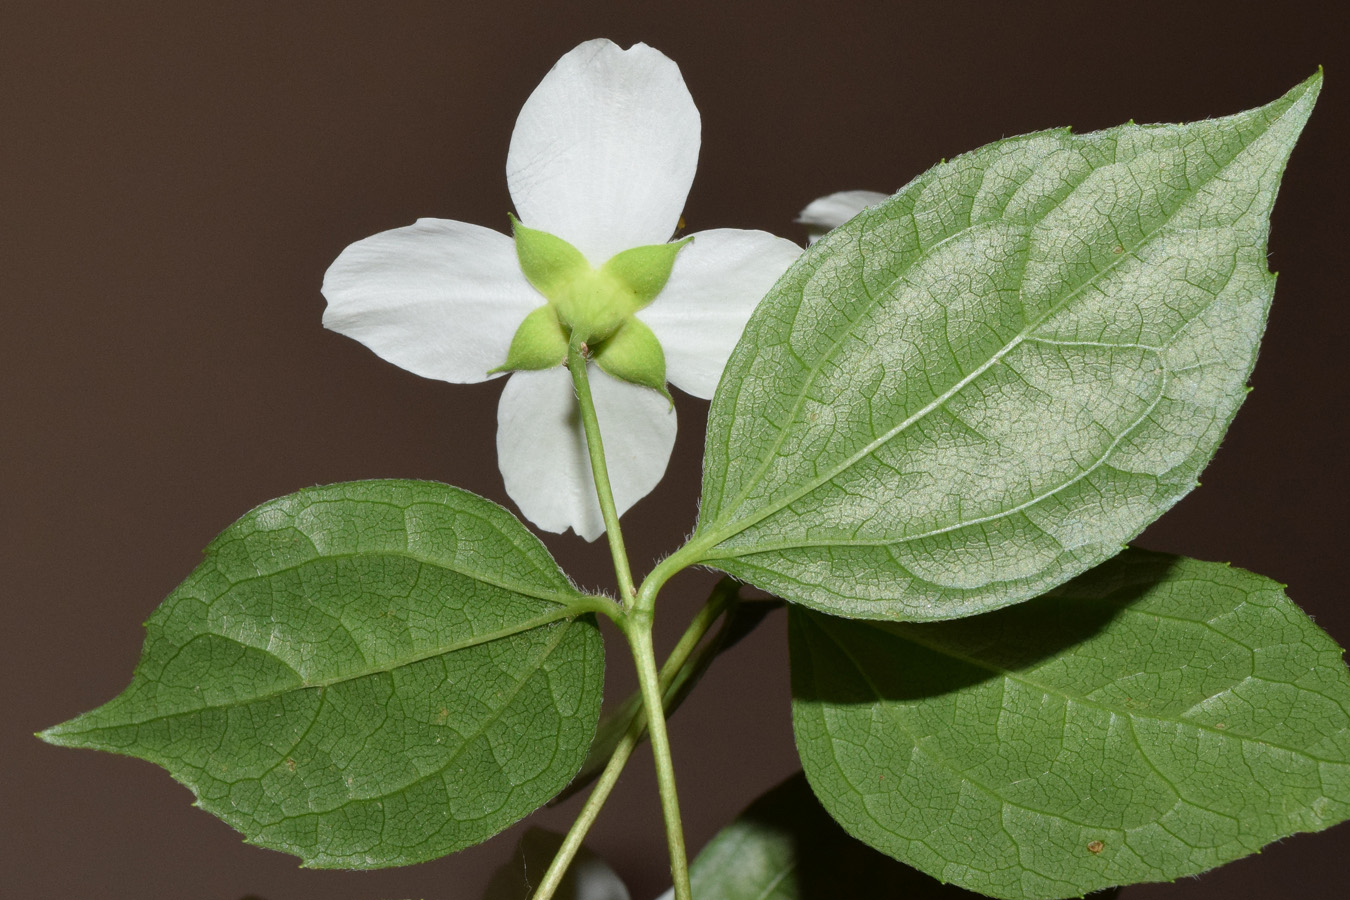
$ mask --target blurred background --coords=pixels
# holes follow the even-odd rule
[[[508,504],[495,463],[496,382],[465,387],[418,379],[320,326],[322,273],[346,244],[426,215],[507,228],[506,149],[519,106],[559,55],[589,37],[651,44],[678,62],[703,118],[701,163],[685,213],[689,228],[754,227],[802,239],[793,217],[812,198],[847,187],[893,191],[935,162],[998,138],[1063,124],[1085,132],[1125,122],[1188,121],[1265,104],[1324,64],[1327,88],[1289,167],[1274,218],[1270,265],[1282,275],[1252,394],[1199,490],[1138,539],[1142,546],[1237,564],[1277,579],[1342,645],[1350,641],[1350,607],[1343,601],[1347,299],[1346,146],[1350,131],[1350,16],[1343,2],[1242,3],[581,2],[5,2],[0,5],[0,540],[4,634],[0,752],[0,885],[11,898],[475,899],[522,829],[437,863],[371,873],[302,871],[291,857],[246,846],[160,770],[141,761],[43,746],[31,733],[106,701],[128,682],[143,640],[140,623],[192,568],[213,535],[256,504],[307,485],[381,476],[445,480]],[[671,725],[689,841],[694,851],[751,800],[798,768],[791,736],[784,624],[781,613],[720,660]],[[1124,889],[1123,900],[1342,896],[1350,825],[1295,838],[1197,880]],[[668,877],[649,753],[639,752],[590,838],[642,900],[664,889]],[[624,518],[637,570],[675,548],[694,524],[706,403],[678,394],[680,437],[665,482]],[[546,544],[583,585],[610,588],[606,546],[549,535]],[[688,572],[663,594],[658,641],[668,648],[713,579]],[[626,654],[611,654],[609,697],[620,699],[634,683]],[[563,831],[578,807],[575,800],[529,821]],[[961,896],[897,883],[894,896]]]

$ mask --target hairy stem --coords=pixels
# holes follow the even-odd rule
[[[688,880],[688,867],[665,721],[660,682],[656,667],[651,635],[655,594],[660,584],[645,585],[641,597],[636,591],[622,537],[608,473],[602,438],[587,372],[587,362],[581,342],[574,337],[568,344],[568,366],[577,396],[597,494],[625,613],[618,621],[624,631],[633,652],[653,749],[677,900],[692,900]]]
[[[663,707],[668,717],[721,650],[727,637],[727,632],[739,603],[738,593],[740,585],[731,578],[723,578],[713,589],[708,598],[661,667],[659,675],[663,699]],[[644,734],[646,725],[645,711],[640,692],[627,703],[638,702],[633,715],[641,724]],[[699,646],[704,636],[725,610],[726,614],[721,631],[711,639]]]
[[[580,343],[574,340],[568,346],[568,366],[577,396],[598,500],[606,528],[606,536],[610,549],[622,603],[626,606],[636,597],[630,566],[619,525],[619,516],[615,505],[603,448],[603,443],[587,373],[587,362]]]

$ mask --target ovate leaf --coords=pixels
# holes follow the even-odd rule
[[[541,545],[509,512],[479,497],[444,485],[409,481],[370,481],[307,490],[264,504],[230,527],[207,548],[204,561],[148,620],[145,649],[130,686],[109,704],[41,734],[49,742],[132,755],[158,763],[196,794],[198,804],[243,832],[249,842],[301,856],[308,866],[366,868],[421,862],[484,840],[537,807],[566,785],[582,763],[598,717],[603,679],[602,644],[589,610],[596,601],[577,592]]]
[[[1244,396],[1275,282],[1266,265],[1268,218],[1285,163],[1322,83],[1318,74],[1265,108],[1191,125],[1127,126],[1078,137],[1064,129],[1002,140],[933,168],[881,205],[869,209],[810,248],[759,305],[728,365],[710,411],[700,518],[690,553],[710,565],[794,602],[849,617],[907,620],[953,619],[1031,598],[1117,553],[1123,544],[1192,489]]]
[[[1103,886],[1175,879],[1236,859],[1291,833],[1323,829],[1350,817],[1350,679],[1339,648],[1268,579],[1224,566],[1132,550],[1043,597],[1010,609],[946,624],[870,623],[831,617],[797,607],[790,610],[794,731],[806,773],[824,806],[854,837],[940,878],[998,898],[1071,898]]]

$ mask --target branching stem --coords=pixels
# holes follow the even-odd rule
[[[569,344],[567,361],[577,396],[598,500],[604,520],[624,612],[618,622],[627,637],[634,658],[652,745],[665,824],[676,900],[692,900],[688,877],[688,867],[672,762],[664,715],[663,692],[656,666],[652,638],[655,593],[673,571],[662,571],[660,579],[647,579],[640,594],[634,586],[609,477],[601,433],[587,372],[587,361],[582,343],[574,336]],[[587,825],[580,830],[576,840],[578,847]],[[562,874],[555,873],[555,887]],[[617,779],[620,762],[612,776]],[[595,803],[597,812],[602,798]]]
[[[562,881],[569,866],[580,849],[589,830],[618,780],[623,769],[646,730],[647,717],[639,713],[633,716],[623,736],[617,744],[582,809],[573,823],[533,896],[535,900],[550,900]],[[721,615],[735,601],[735,592],[719,584],[690,624],[661,669],[659,678],[665,700],[669,702],[678,688],[680,675],[701,641]]]

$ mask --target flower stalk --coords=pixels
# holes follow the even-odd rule
[[[622,604],[626,609],[635,598],[636,592],[627,555],[618,521],[619,515],[615,504],[604,453],[603,443],[587,373],[587,361],[583,344],[574,337],[569,343],[567,363],[578,399],[597,496],[606,528],[606,536],[610,549]]]
[[[576,392],[598,500],[606,526],[606,534],[625,611],[618,621],[628,640],[634,659],[652,746],[664,819],[676,900],[692,900],[689,882],[688,865],[672,760],[666,728],[661,680],[656,667],[652,636],[655,590],[645,588],[640,596],[634,585],[614,503],[599,424],[589,383],[584,345],[575,334],[569,342],[567,363]]]

